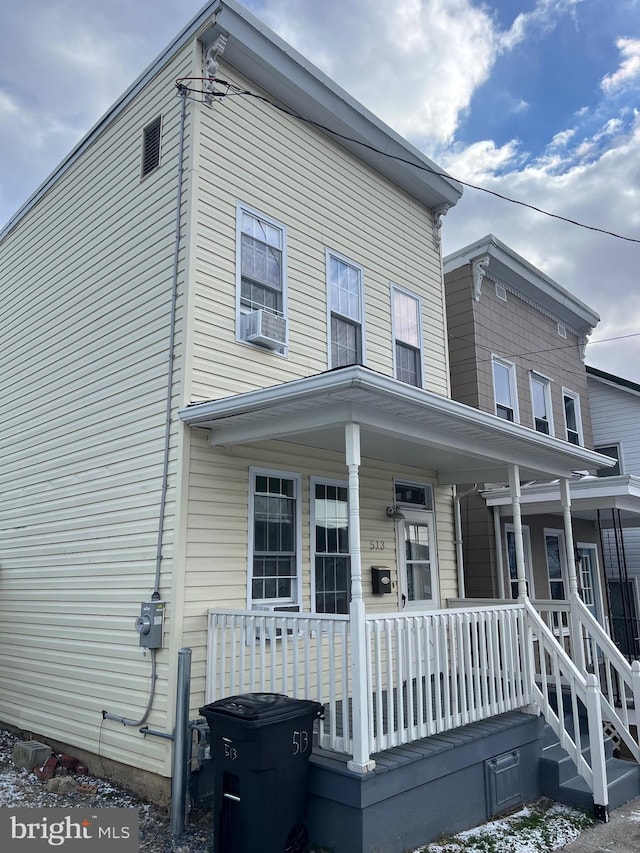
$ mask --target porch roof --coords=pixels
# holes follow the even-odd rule
[[[521,480],[570,476],[577,469],[596,469],[616,464],[613,459],[501,419],[440,395],[408,385],[360,366],[351,366],[220,399],[195,403],[181,409],[178,416],[188,425],[210,430],[210,443],[217,446],[234,445],[273,439],[311,447],[341,452],[345,449],[344,425],[348,423],[360,424],[362,456],[435,471],[439,483],[443,485],[508,481],[509,465],[519,465]]]
[[[608,477],[586,477],[570,481],[571,512],[574,517],[597,521],[599,510],[601,514],[600,522],[603,527],[612,527],[613,519],[603,511],[612,510],[619,511],[622,527],[640,527],[640,477],[632,475],[619,475]],[[521,503],[524,515],[561,513],[561,504],[559,482],[534,483],[521,488]],[[511,506],[511,498],[508,489],[500,488],[482,492],[488,506]]]

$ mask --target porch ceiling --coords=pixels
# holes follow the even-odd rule
[[[640,527],[640,477],[628,474],[603,478],[589,477],[570,481],[571,512],[574,517],[596,522],[600,510],[600,523],[604,528],[613,526],[612,510],[620,513],[620,517],[623,527]],[[553,514],[561,512],[560,490],[557,482],[531,484],[522,488],[521,502],[523,515]],[[511,499],[507,489],[501,488],[482,492],[488,506],[507,507],[510,512]]]
[[[615,460],[503,420],[439,395],[410,386],[360,366],[352,366],[217,400],[196,403],[180,410],[179,416],[188,426],[209,429],[211,445],[224,446],[274,439],[311,447],[341,452],[345,450],[344,427],[347,422],[360,424],[362,456],[432,470],[442,485],[488,482],[507,482],[509,464],[519,464],[521,479],[568,477],[577,469],[609,467]]]

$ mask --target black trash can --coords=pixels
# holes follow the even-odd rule
[[[309,843],[303,821],[306,813],[308,762],[312,749],[313,721],[324,713],[322,704],[308,700],[298,700],[281,694],[265,693],[249,693],[219,700],[201,708],[200,712],[207,721],[211,732],[211,752],[214,764],[214,853],[304,853]]]

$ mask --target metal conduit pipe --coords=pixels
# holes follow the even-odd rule
[[[125,726],[140,726],[145,723],[150,713],[155,693],[156,671],[156,650],[151,648],[151,681],[148,700],[145,710],[142,716],[139,720],[135,720],[112,714],[102,709],[102,720],[113,720],[120,723]]]
[[[171,404],[173,381],[175,334],[178,287],[178,277],[181,223],[181,205],[184,177],[183,163],[187,97],[188,93],[186,87],[181,87],[178,94],[182,99],[180,118],[178,152],[178,168],[176,198],[175,232],[172,274],[172,288],[168,348],[165,425],[161,490],[155,564],[154,587],[151,600],[160,600],[159,590],[162,558],[162,545],[167,492],[168,488],[171,418]],[[151,710],[155,693],[156,681],[156,649],[151,649],[152,668],[150,690],[147,705],[143,715],[139,720],[134,720],[102,711],[103,720],[107,719],[119,722],[126,726],[140,726],[146,722]]]

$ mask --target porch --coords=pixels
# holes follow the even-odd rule
[[[364,615],[364,642],[359,646],[348,616],[246,611],[209,611],[207,703],[226,696],[250,692],[274,692],[321,702],[326,712],[319,722],[317,752],[327,761],[364,776],[389,760],[390,751],[518,712],[543,716],[591,793],[596,813],[605,820],[609,804],[605,738],[612,735],[635,762],[640,762],[635,708],[640,707],[640,662],[630,666],[582,602],[532,602],[524,597],[514,603],[491,604],[465,601],[463,606],[432,612],[404,614]],[[354,678],[354,658],[359,652],[363,679]]]

